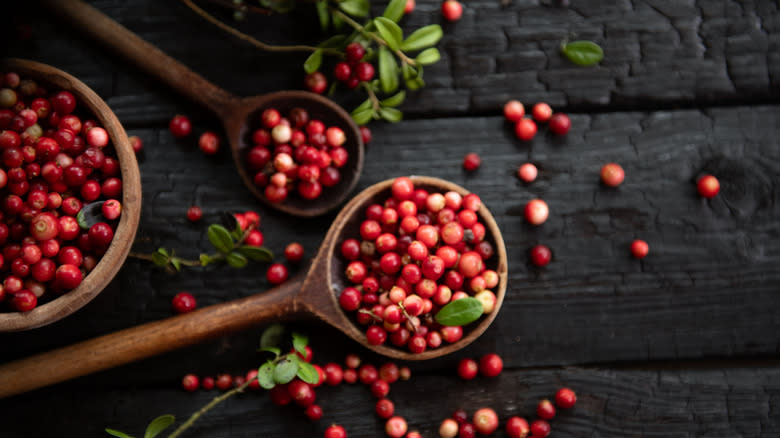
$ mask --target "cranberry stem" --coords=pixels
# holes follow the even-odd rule
[[[226,32],[265,51],[276,52],[313,52],[319,50],[326,54],[340,56],[344,56],[341,52],[335,49],[327,49],[306,45],[293,45],[287,46],[271,45],[258,40],[224,23],[196,5],[190,0],[181,0],[187,7],[203,18],[216,26]]]
[[[210,402],[199,410],[191,415],[186,422],[185,422],[174,431],[168,438],[174,438],[178,436],[191,426],[204,414],[217,405],[235,394],[243,392],[256,378],[249,379],[241,385],[221,395],[216,397]]]
[[[361,84],[366,91],[372,103],[372,108],[374,112],[377,112],[381,106],[380,101],[378,97],[368,82],[361,82]]]
[[[375,33],[367,32],[363,26],[341,11],[336,9],[331,9],[332,13],[336,15],[363,35],[373,40],[378,44],[386,47],[393,52],[404,62],[412,66],[416,66],[417,64],[415,60],[408,57],[400,50],[394,50],[390,49],[386,41]],[[185,2],[190,0],[181,0]]]

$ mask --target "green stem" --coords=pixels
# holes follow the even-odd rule
[[[313,52],[317,50],[322,50],[325,54],[341,56],[341,52],[335,49],[325,49],[313,46],[305,45],[297,45],[285,46],[271,45],[258,40],[224,23],[196,5],[190,0],[181,0],[187,7],[206,20],[210,22],[222,30],[262,50],[273,52]]]
[[[131,251],[127,256],[146,261],[154,262],[152,255],[153,254],[137,253]],[[182,265],[189,266],[199,266],[201,265],[200,261],[196,260],[192,260],[177,258]]]
[[[173,438],[177,437],[187,429],[193,425],[200,417],[220,403],[232,396],[244,390],[254,379],[250,379],[240,386],[233,389],[220,396],[216,397],[209,403],[189,417],[189,419],[176,429],[168,438]]]
[[[333,14],[339,16],[344,21],[365,36],[373,40],[378,44],[386,47],[392,51],[403,61],[412,66],[416,66],[416,61],[410,58],[400,50],[394,50],[390,49],[386,41],[374,33],[366,31],[364,26],[354,20],[346,14],[341,11],[336,9],[332,9]]]
[[[370,100],[372,101],[372,107],[374,111],[375,112],[379,110],[381,106],[378,98],[375,93],[371,87],[370,83],[366,82],[361,83],[366,90]]]

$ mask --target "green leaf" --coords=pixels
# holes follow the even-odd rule
[[[434,46],[441,40],[443,33],[441,26],[437,24],[432,24],[418,29],[408,36],[407,39],[402,42],[401,49],[405,51],[415,51]]]
[[[219,252],[228,253],[233,249],[234,244],[229,231],[223,226],[217,224],[213,224],[209,226],[207,233],[208,239]]]
[[[604,55],[602,48],[592,41],[582,40],[565,43],[561,44],[561,50],[570,61],[581,66],[589,66],[597,64],[602,60]]]
[[[207,266],[211,261],[211,259],[208,254],[202,253],[201,255],[200,253],[199,259],[201,266]]]
[[[385,40],[389,47],[393,50],[399,50],[403,37],[402,29],[394,22],[384,17],[379,17],[374,19],[374,23],[383,39]]]
[[[308,336],[293,332],[292,334],[293,348],[302,356],[306,357],[306,350],[305,348],[308,343]]]
[[[319,20],[321,28],[325,32],[328,28],[329,24],[330,16],[328,8],[328,0],[318,0],[316,3],[316,7]]]
[[[284,326],[277,323],[278,324],[273,324],[266,328],[261,335],[260,342],[260,348],[263,349],[263,348],[278,347],[281,343],[286,330]]]
[[[380,108],[379,111],[380,116],[385,120],[394,123],[401,121],[403,116],[401,111],[397,109],[393,108]]]
[[[425,65],[430,65],[435,63],[440,60],[440,52],[435,48],[429,48],[420,53],[415,59],[418,64]]]
[[[273,253],[267,248],[247,245],[243,245],[239,247],[238,246],[237,251],[244,256],[254,261],[261,262],[269,262],[273,260]]]
[[[394,92],[398,87],[398,67],[395,59],[391,52],[386,47],[382,46],[379,50],[379,58],[378,62],[380,83],[381,83],[383,91],[388,94]]]
[[[175,421],[175,417],[172,415],[163,415],[154,419],[148,426],[145,431],[144,438],[154,438],[161,432],[168,427]]]
[[[372,108],[372,103],[371,99],[366,99],[366,100],[353,110],[352,113],[353,114],[357,112]]]
[[[174,257],[170,259],[170,262],[176,270],[177,271],[181,271],[181,259],[176,257]]]
[[[305,382],[311,384],[317,384],[319,381],[319,374],[315,368],[310,364],[303,361],[299,361],[299,366],[297,374],[298,377]]]
[[[152,253],[151,257],[153,262],[156,266],[163,267],[167,266],[169,261],[169,257],[159,252],[159,250],[156,252]]]
[[[166,248],[161,247],[159,248],[158,248],[156,252],[161,254],[162,255],[166,257],[169,257],[169,253]]]
[[[133,438],[133,437],[120,431],[108,428],[107,429],[106,427],[105,432],[115,437],[122,438]]]
[[[357,112],[353,112],[351,115],[352,118],[357,125],[364,125],[368,123],[371,119],[373,114],[373,109],[370,108],[368,109]]]
[[[472,297],[467,297],[450,302],[435,314],[435,320],[440,324],[446,326],[462,326],[477,320],[483,313],[483,307],[480,301]]]
[[[334,28],[338,31],[340,31],[344,26],[344,22],[342,18],[338,15],[335,14],[331,15],[331,20]]]
[[[398,22],[402,18],[406,4],[407,0],[391,0],[382,15],[384,17],[394,22]]]
[[[400,92],[388,98],[381,101],[381,106],[386,107],[396,107],[403,103],[405,96],[405,91],[400,91]]]
[[[80,228],[85,230],[90,228],[87,222],[86,215],[85,217],[84,209],[81,209],[77,214],[77,222]]]
[[[278,347],[266,347],[258,350],[260,352],[268,352],[272,353],[276,356],[278,357],[280,355],[281,351]]]
[[[298,365],[297,361],[288,359],[283,359],[282,361],[278,362],[273,371],[273,379],[276,383],[281,384],[285,384],[290,382],[297,374],[298,369]]]
[[[358,17],[364,17],[368,15],[369,9],[369,0],[344,0],[339,3],[339,7],[345,12],[350,15]]]
[[[260,386],[266,389],[272,389],[276,384],[274,379],[275,365],[270,361],[265,363],[259,367],[258,372],[257,378]]]
[[[241,268],[245,267],[248,263],[248,259],[237,251],[232,251],[225,256],[226,261],[231,267],[236,268]]]
[[[322,62],[323,50],[321,49],[317,49],[308,57],[304,63],[304,69],[307,74],[316,72],[319,68]]]
[[[402,75],[405,81],[407,81],[411,79],[414,74],[416,77],[416,71],[410,66],[405,62],[403,62],[401,67],[402,73]]]

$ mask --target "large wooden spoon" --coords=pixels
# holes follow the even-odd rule
[[[390,197],[392,180],[387,180],[369,187],[352,199],[335,218],[319,250],[305,276],[292,279],[280,286],[265,292],[237,300],[200,309],[194,312],[138,326],[0,366],[0,398],[66,380],[180,348],[253,326],[284,319],[317,318],[335,327],[367,348],[389,357],[402,360],[420,360],[434,358],[459,350],[473,341],[485,331],[497,315],[503,301],[507,284],[507,257],[503,239],[494,218],[485,206],[480,207],[478,215],[486,227],[486,239],[494,245],[495,255],[486,263],[499,274],[499,284],[494,291],[497,298],[495,310],[481,319],[465,327],[463,338],[458,342],[417,354],[385,345],[374,346],[369,344],[364,333],[339,307],[337,295],[347,286],[344,275],[346,263],[338,254],[341,242],[348,238],[359,236],[359,229],[366,207],[373,203],[381,202]],[[427,177],[412,177],[416,187],[438,192],[455,191],[465,195],[469,192],[457,185],[440,179]]]
[[[96,9],[80,0],[43,0],[47,10],[60,17],[123,56],[136,65],[155,76],[182,94],[209,109],[221,119],[231,147],[232,155],[241,179],[254,196],[274,208],[296,216],[311,217],[323,214],[339,206],[354,188],[362,171],[364,152],[364,147],[359,130],[347,112],[330,100],[319,95],[303,91],[283,91],[245,98],[236,97],[216,86],[142,39]],[[252,147],[250,136],[252,126],[258,127],[261,111],[272,106],[285,115],[291,108],[300,107],[307,109],[312,117],[322,120],[327,126],[340,126],[345,132],[347,139],[344,145],[349,154],[348,162],[341,169],[341,180],[337,185],[324,189],[321,196],[311,201],[292,195],[280,203],[271,203],[254,183],[252,174],[246,166],[245,157],[247,150]]]

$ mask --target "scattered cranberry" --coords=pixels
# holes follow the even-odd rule
[[[169,124],[169,129],[173,136],[177,138],[182,138],[187,136],[191,133],[192,127],[191,123],[188,117],[181,115],[175,115],[171,120]]]
[[[525,438],[529,435],[530,430],[528,422],[523,418],[514,416],[507,420],[506,427],[506,432],[509,438]]]
[[[526,141],[530,140],[534,138],[537,132],[537,125],[532,119],[528,118],[522,118],[516,123],[515,130],[516,135],[520,140]]]
[[[570,119],[566,114],[560,113],[556,113],[549,119],[549,127],[552,132],[557,135],[566,135],[569,131],[571,127],[571,123]]]
[[[451,418],[446,418],[448,419],[443,420],[439,428],[439,436],[442,438],[454,438],[458,435],[459,425],[455,420]]]
[[[524,211],[525,217],[528,222],[533,225],[540,225],[546,221],[549,214],[549,210],[547,204],[543,200],[539,199],[533,199],[526,204]]]
[[[345,429],[339,425],[332,425],[326,429],[324,435],[325,438],[346,438],[347,436]]]
[[[462,5],[456,0],[447,0],[442,3],[441,10],[443,16],[446,20],[451,21],[456,21],[460,19],[462,15]]]
[[[616,187],[620,185],[624,180],[625,175],[624,171],[621,166],[615,163],[606,163],[601,169],[601,179],[604,184],[610,187]]]
[[[402,438],[407,431],[407,423],[403,417],[398,416],[394,416],[389,419],[386,423],[385,428],[386,435],[392,438]]]
[[[394,412],[394,404],[389,400],[384,398],[377,401],[375,408],[375,412],[379,417],[384,419],[388,419],[393,416]]]
[[[286,281],[288,277],[288,271],[285,265],[278,263],[273,263],[268,269],[266,273],[266,277],[269,283],[276,285],[280,284]]]
[[[369,128],[365,126],[360,126],[359,130],[360,132],[363,144],[365,145],[369,144],[372,140],[372,134]]]
[[[474,413],[473,420],[474,426],[479,433],[483,435],[488,435],[493,433],[498,427],[498,417],[495,411],[490,408],[481,408]]]
[[[320,406],[316,404],[312,404],[307,407],[304,412],[307,417],[312,421],[317,421],[321,419],[323,415],[323,411]]]
[[[631,247],[631,252],[634,257],[638,259],[641,259],[648,255],[649,249],[647,242],[637,239],[632,242]]]
[[[480,167],[481,161],[480,156],[476,153],[469,153],[464,157],[463,164],[463,168],[468,171],[473,171]]]
[[[204,390],[210,390],[214,388],[215,386],[215,381],[213,377],[207,376],[208,377],[204,377],[202,381],[201,386]]]
[[[547,246],[543,245],[535,245],[531,250],[530,254],[532,263],[537,266],[542,267],[547,265],[551,260],[552,255],[551,251]]]
[[[559,408],[568,409],[572,408],[575,404],[577,400],[576,395],[574,391],[568,388],[562,388],[557,391],[555,398],[556,404]]]
[[[505,117],[509,122],[516,123],[524,117],[525,113],[525,109],[523,104],[517,100],[511,100],[504,104],[503,110]]]
[[[550,400],[544,399],[537,405],[537,416],[544,420],[550,420],[554,417],[556,413],[555,408]]]
[[[203,153],[208,155],[212,155],[217,153],[219,149],[220,144],[220,140],[218,136],[213,132],[205,132],[200,136],[198,144],[200,149]]]
[[[544,420],[537,420],[531,423],[530,428],[531,434],[533,438],[544,438],[549,436],[551,430],[550,426],[548,422]]]
[[[301,261],[304,255],[304,248],[300,243],[296,242],[292,242],[285,247],[284,253],[285,257],[288,261],[292,263],[296,263]]]
[[[192,392],[198,389],[200,385],[199,379],[196,375],[192,374],[188,374],[183,377],[182,382],[182,388],[189,392]]]
[[[530,163],[525,163],[519,167],[517,172],[517,176],[523,181],[527,183],[533,182],[536,178],[538,174],[538,169],[534,164]]]
[[[175,312],[179,314],[187,313],[195,310],[197,306],[196,301],[193,295],[188,292],[180,292],[173,297],[172,301],[172,305]]]
[[[136,154],[140,153],[142,151],[143,147],[143,142],[141,138],[137,136],[130,136],[128,139],[133,150]]]
[[[483,376],[490,377],[494,377],[499,375],[503,369],[503,363],[502,359],[498,355],[494,353],[484,355],[479,362],[479,371]]]
[[[202,209],[200,207],[196,206],[193,206],[189,207],[186,213],[187,217],[187,219],[191,222],[196,222],[200,221],[203,215]]]
[[[707,174],[700,177],[697,182],[697,188],[700,195],[705,198],[708,199],[714,198],[718,193],[720,189],[720,184],[716,177]]]
[[[548,104],[544,103],[538,103],[533,106],[532,113],[534,120],[540,123],[545,123],[549,121],[552,116],[552,109]]]
[[[305,76],[304,80],[304,84],[305,88],[314,93],[318,94],[322,94],[326,90],[327,86],[327,79],[323,73],[318,71],[309,74]]]
[[[407,0],[405,6],[404,10],[404,14],[410,14],[415,8],[416,4],[415,0]]]
[[[479,368],[477,363],[474,359],[466,358],[461,360],[458,364],[457,368],[457,372],[460,377],[465,380],[470,380],[476,377],[478,373]]]

